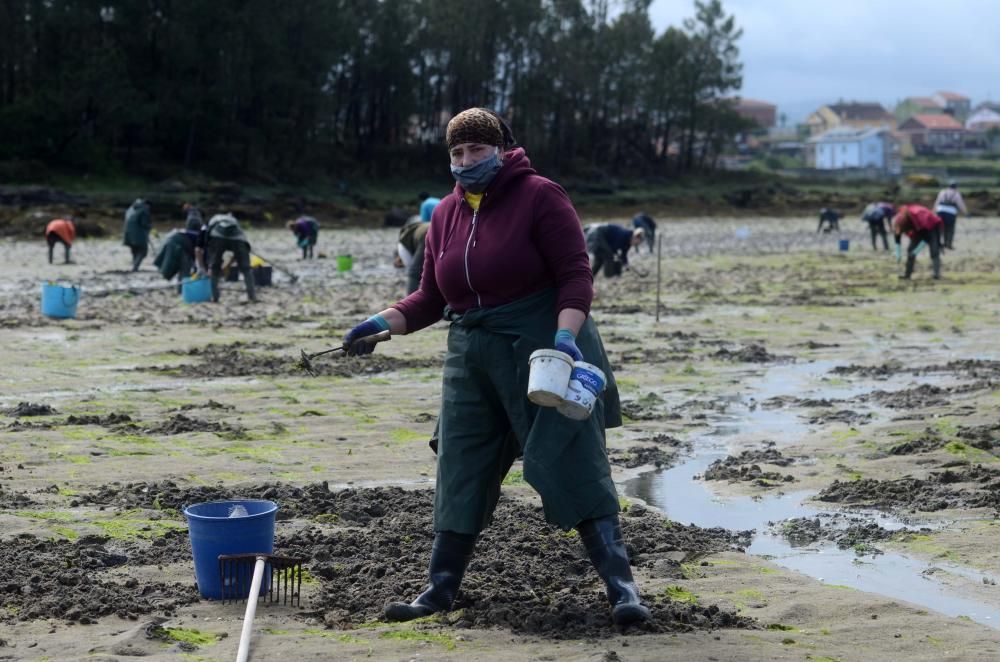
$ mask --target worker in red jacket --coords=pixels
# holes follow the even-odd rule
[[[904,232],[910,239],[907,249],[907,260],[904,274],[899,276],[903,279],[909,279],[912,275],[916,257],[925,246],[930,249],[934,279],[940,279],[941,262],[940,257],[941,235],[943,224],[943,220],[925,207],[913,204],[900,206],[893,220],[892,225],[896,243],[897,262],[902,258],[901,237]]]
[[[53,261],[53,250],[56,243],[62,243],[64,247],[64,264],[71,264],[70,253],[71,247],[76,235],[76,230],[74,221],[71,217],[66,219],[54,219],[47,224],[45,231],[45,236],[48,247],[48,260],[51,265]]]

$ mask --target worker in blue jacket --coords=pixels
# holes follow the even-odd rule
[[[628,268],[628,253],[633,247],[637,247],[644,239],[646,234],[645,228],[630,229],[614,224],[596,224],[585,227],[585,233],[587,250],[591,257],[591,264],[592,272],[595,276],[603,267],[605,277],[612,277],[620,275],[623,269]]]

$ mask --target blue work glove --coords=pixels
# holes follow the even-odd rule
[[[923,249],[926,245],[925,241],[921,240],[914,249],[910,252],[910,256],[916,257]]]
[[[568,329],[563,328],[558,330],[555,336],[555,350],[563,352],[571,356],[574,361],[583,361],[583,356],[575,342],[576,335]]]
[[[376,343],[356,342],[359,340],[379,333],[389,329],[389,323],[380,315],[375,315],[350,330],[345,336],[343,340],[343,346],[345,354],[352,356],[362,355],[372,353]]]
[[[902,256],[902,249],[901,245],[898,241],[895,246],[895,252],[896,260],[897,262],[901,262]]]

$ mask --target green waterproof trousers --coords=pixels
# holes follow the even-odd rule
[[[546,520],[568,531],[582,521],[618,513],[618,499],[605,448],[605,428],[622,425],[617,388],[596,327],[589,316],[576,340],[585,360],[603,369],[608,385],[589,419],[580,422],[563,416],[553,408],[538,407],[527,399],[530,354],[538,348],[551,348],[556,329],[555,290],[547,290],[503,306],[457,314],[446,309],[445,318],[451,321],[444,368],[435,501],[435,530],[477,534],[489,524],[500,494],[501,484],[516,457],[524,456],[524,479],[541,495]]]

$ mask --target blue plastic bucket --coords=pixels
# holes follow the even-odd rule
[[[845,252],[849,250],[849,240],[847,239],[840,239],[839,242],[839,250]]]
[[[41,310],[43,315],[54,318],[75,318],[77,305],[79,300],[79,289],[75,286],[65,286],[54,284],[42,283]]]
[[[210,599],[221,599],[223,595],[218,557],[225,554],[273,553],[275,520],[278,507],[275,502],[264,500],[226,500],[200,503],[186,507],[183,512],[187,520],[197,583],[201,596]],[[231,517],[234,508],[241,506],[246,509],[247,515]],[[230,588],[226,593],[226,599],[244,599],[247,595],[235,596]],[[265,594],[270,582],[269,577],[265,576],[260,594]],[[246,581],[244,590],[248,595],[250,582]]]
[[[197,279],[186,279],[182,281],[182,293],[183,301],[187,303],[195,303],[209,301],[211,298],[211,280],[208,278],[199,278]]]

